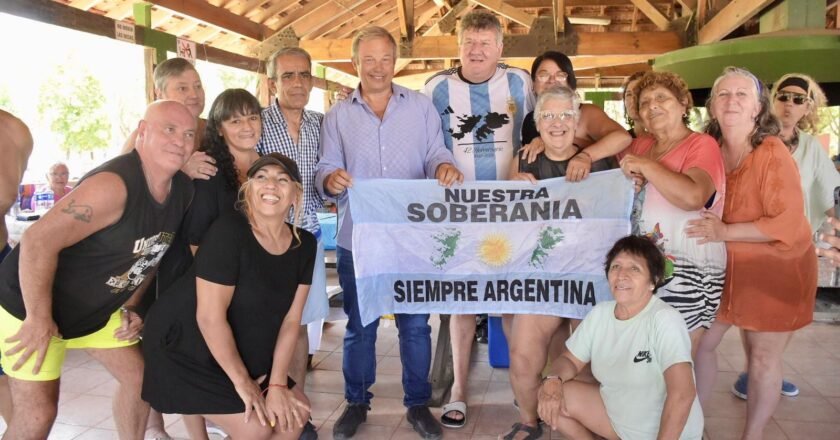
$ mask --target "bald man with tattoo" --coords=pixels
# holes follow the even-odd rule
[[[15,409],[4,437],[18,439],[46,439],[56,417],[61,369],[66,349],[84,349],[113,375],[120,385],[114,396],[114,418],[120,439],[142,439],[150,406],[140,399],[143,359],[137,344],[143,321],[134,308],[151,280],[161,258],[168,248],[192,198],[193,189],[189,178],[179,171],[193,151],[197,120],[183,104],[173,101],[159,101],[149,106],[137,129],[136,149],[109,161],[88,173],[73,190],[24,233],[20,243],[0,265],[0,347],[3,367],[8,376]]]

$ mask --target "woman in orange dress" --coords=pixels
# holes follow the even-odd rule
[[[733,324],[745,331],[749,365],[747,417],[742,439],[760,439],[779,402],[782,377],[782,354],[794,331],[812,322],[817,280],[817,262],[809,225],[804,213],[804,205],[797,167],[785,145],[778,137],[779,123],[772,114],[767,90],[755,76],[743,69],[728,67],[714,83],[707,106],[711,119],[705,131],[719,141],[725,166],[727,191],[722,220],[711,213],[703,213],[703,219],[690,221],[686,233],[702,242],[724,241],[727,249],[726,278],[717,320],[701,340],[698,356],[708,356],[696,372],[701,405],[709,395],[717,370],[715,349],[726,332]]]

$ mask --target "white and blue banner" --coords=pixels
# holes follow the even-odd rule
[[[633,194],[633,184],[618,169],[594,174],[581,182],[571,183],[561,178],[538,181],[536,185],[522,181],[477,181],[446,188],[431,180],[356,180],[349,190],[349,202],[354,225],[352,241],[359,306],[362,322],[366,325],[384,314],[397,313],[521,313],[583,318],[596,303],[612,299],[603,268],[606,253],[618,239],[629,234]]]

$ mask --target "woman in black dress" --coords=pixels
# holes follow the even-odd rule
[[[247,172],[248,179],[240,189],[237,213],[221,216],[207,231],[198,250],[192,269],[175,283],[155,304],[148,314],[144,337],[145,370],[143,396],[156,410],[164,413],[199,414],[219,425],[234,439],[297,439],[309,415],[309,401],[287,375],[303,309],[308,293],[315,256],[315,238],[309,233],[285,222],[290,209],[300,202],[302,191],[300,176],[295,161],[273,152],[257,160]]]

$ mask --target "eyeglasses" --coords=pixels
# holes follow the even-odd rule
[[[556,112],[544,111],[539,113],[539,119],[543,121],[550,122],[555,120],[564,121],[572,120],[577,117],[579,111],[571,110],[567,110],[562,112]]]
[[[564,72],[560,71],[556,72],[553,74],[544,71],[537,73],[536,78],[538,81],[543,83],[548,82],[551,77],[558,82],[564,81],[568,78],[568,74]]]
[[[775,94],[775,99],[783,103],[788,103],[786,102],[791,101],[796,105],[803,105],[809,101],[807,95],[791,92],[779,92]]]

